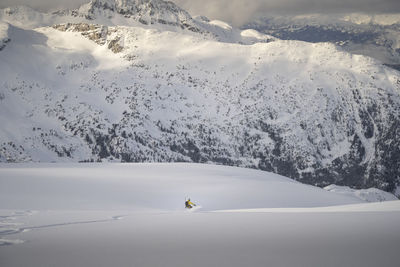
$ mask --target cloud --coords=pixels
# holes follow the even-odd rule
[[[194,15],[204,15],[212,19],[220,19],[239,26],[253,18],[260,15],[287,15],[317,13],[343,13],[356,12],[375,13],[396,12],[400,13],[400,0],[171,0]],[[0,8],[16,5],[27,5],[37,9],[46,11],[61,8],[77,8],[81,4],[90,0],[0,0]]]
[[[28,6],[38,10],[45,11],[47,11],[57,9],[71,9],[79,7],[81,4],[91,1],[89,0],[1,0],[0,3],[0,8],[11,7],[11,6],[22,5]]]
[[[377,13],[387,13],[400,12],[400,0],[246,0],[171,0],[194,15],[204,15],[213,19],[220,19],[231,23],[237,26],[241,25],[246,22],[257,16],[264,15],[292,15],[299,14],[322,13],[328,14],[331,13],[347,13],[354,12]]]

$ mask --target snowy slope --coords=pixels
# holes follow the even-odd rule
[[[349,14],[344,14],[324,15],[320,14],[292,16],[286,17],[277,16],[258,18],[242,28],[248,28],[255,29],[282,39],[295,40],[300,40],[310,42],[331,42],[354,54],[359,54],[373,57],[390,66],[396,69],[400,69],[400,14],[384,14],[370,15],[359,13],[353,13]]]
[[[205,17],[192,18],[189,13],[175,5],[174,3],[160,0],[131,0],[127,1],[113,0],[93,0],[88,3],[75,10],[63,10],[51,13],[42,13],[25,6],[16,6],[3,9],[0,9],[0,21],[6,22],[23,29],[32,29],[66,23],[81,23],[96,24],[108,26],[137,26],[145,28],[183,32],[186,34],[200,36],[204,38],[225,42],[242,43],[268,42],[276,39],[264,34],[256,33],[249,36],[244,30],[244,37],[241,30],[230,26],[225,23],[209,20]]]
[[[400,201],[367,203],[354,196],[339,194],[296,182],[290,179],[274,174],[255,170],[200,164],[141,164],[4,164],[0,166],[0,262],[2,266],[30,266],[34,267],[58,265],[73,266],[205,266],[269,266],[393,266],[397,261],[397,245],[400,238],[399,233]],[[203,207],[193,212],[184,210],[184,201],[187,196]]]
[[[8,25],[7,35],[10,40],[0,53],[1,101],[0,160],[4,162],[43,161],[82,161],[155,162],[176,161],[207,162],[256,168],[274,172],[309,183],[325,186],[333,183],[355,187],[375,187],[394,192],[399,179],[400,134],[398,130],[400,112],[399,73],[383,66],[377,61],[367,57],[349,54],[329,43],[312,44],[303,42],[274,40],[253,30],[240,31],[220,21],[210,21],[203,17],[192,18],[192,22],[202,29],[198,32],[183,27],[155,22],[146,25],[138,21],[137,14],[148,14],[131,9],[123,16],[121,9],[99,6],[93,0],[90,4],[97,16],[88,18],[72,12],[46,14],[58,18],[56,26],[31,29],[18,27],[16,12],[5,17],[14,23]],[[185,12],[166,6],[167,10],[157,10],[161,14],[172,11],[180,21]],[[70,17],[83,22],[60,23]],[[104,24],[95,24],[98,19],[107,20]],[[123,19],[127,20],[120,26],[114,26]]]
[[[355,190],[345,186],[329,185],[331,186],[324,187],[324,189],[333,192],[346,195],[350,195],[355,196],[365,201],[370,202],[389,201],[394,200],[398,200],[396,196],[387,192],[374,188]]]
[[[1,184],[0,199],[0,209],[37,210],[99,210],[106,209],[127,210],[146,209],[171,211],[183,209],[185,197],[191,197],[193,201],[201,206],[203,211],[227,209],[254,208],[316,207],[360,203],[366,202],[354,196],[327,191],[320,188],[302,184],[291,179],[271,173],[255,170],[232,167],[197,164],[173,163],[158,164],[152,163],[143,163],[139,164],[46,164],[2,165],[0,169]]]

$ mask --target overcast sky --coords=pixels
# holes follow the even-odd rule
[[[220,19],[234,24],[238,26],[255,16],[265,14],[289,14],[326,13],[355,12],[377,13],[394,12],[400,12],[400,0],[172,0],[194,15],[204,15],[212,19]],[[74,8],[85,2],[89,2],[89,0],[0,0],[0,8],[20,4],[25,4],[37,9],[46,10],[60,8]]]

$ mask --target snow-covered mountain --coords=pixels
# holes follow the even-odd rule
[[[298,40],[316,43],[319,42],[331,42],[341,47],[345,50],[349,52],[373,57],[396,69],[400,69],[400,14],[391,14],[371,15],[356,13],[346,14],[324,15],[319,14],[295,16],[291,17],[285,16],[265,17],[259,18],[244,26],[244,28],[252,28],[271,35],[281,39],[290,40]]]
[[[106,26],[129,26],[156,29],[163,31],[171,31],[200,36],[204,38],[211,39],[223,42],[250,43],[259,42],[268,42],[276,39],[271,36],[260,34],[252,30],[243,31],[232,27],[226,23],[216,20],[211,21],[207,18],[203,16],[193,18],[186,12],[171,2],[167,2],[160,0],[93,0],[75,10],[62,10],[51,13],[42,13],[25,6],[16,6],[4,9],[0,9],[0,21],[6,22],[23,29],[32,29],[66,23],[79,23],[96,24]]]
[[[250,29],[242,31],[220,21],[211,21],[203,17],[192,18],[189,14],[170,3],[159,1],[102,1],[91,1],[77,10],[43,14],[24,8],[6,9],[1,11],[0,38],[4,40],[0,54],[0,160],[5,162],[40,161],[97,161],[101,160],[129,162],[154,161],[174,161],[207,162],[248,167],[271,171],[308,183],[324,186],[334,183],[356,187],[376,187],[393,192],[400,181],[400,73],[369,57],[347,53],[333,44],[279,40]]]

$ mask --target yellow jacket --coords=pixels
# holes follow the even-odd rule
[[[189,200],[188,199],[185,203],[185,205],[187,208],[191,208],[192,207],[197,205],[195,204]]]

